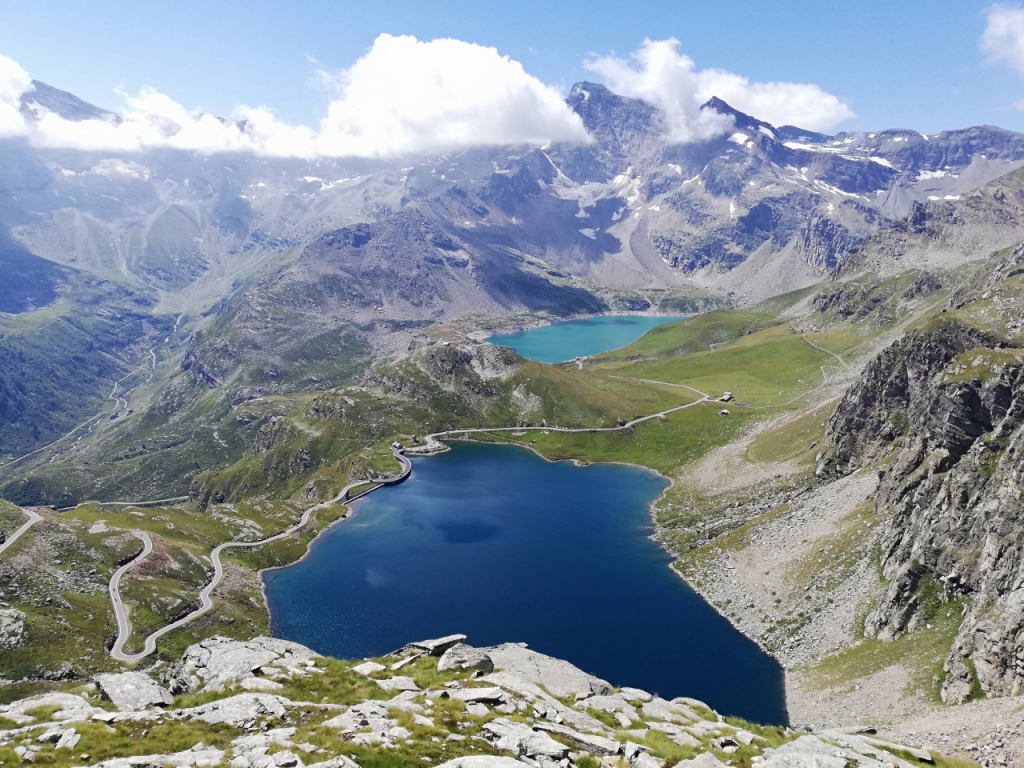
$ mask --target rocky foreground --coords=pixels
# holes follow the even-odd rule
[[[216,637],[191,646],[176,664],[158,664],[149,670],[98,675],[94,682],[57,692],[39,694],[0,707],[0,760],[4,764],[87,765],[114,768],[221,766],[236,768],[352,768],[356,766],[441,765],[457,768],[569,768],[671,768],[722,768],[726,765],[768,768],[909,768],[944,760],[934,753],[873,738],[870,729],[832,730],[813,734],[776,726],[762,727],[718,715],[702,702],[685,697],[669,701],[635,687],[618,689],[568,663],[530,650],[524,643],[472,649],[457,635],[412,644],[382,659],[350,663],[322,657],[302,645],[262,636],[245,642]]]

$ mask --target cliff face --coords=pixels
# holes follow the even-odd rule
[[[978,695],[1017,695],[1024,684],[1024,530],[1021,499],[1024,464],[1024,358],[1019,350],[1004,349],[989,335],[954,323],[935,331],[913,333],[885,350],[868,365],[861,380],[847,392],[827,426],[832,453],[819,464],[819,476],[846,474],[878,460],[880,482],[874,504],[885,520],[881,541],[881,567],[888,587],[865,620],[865,636],[889,640],[924,623],[927,604],[942,601],[965,617],[946,662],[942,698],[956,704]]]

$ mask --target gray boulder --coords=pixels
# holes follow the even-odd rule
[[[485,651],[470,646],[463,643],[459,643],[448,648],[441,657],[437,667],[438,671],[447,671],[457,669],[471,669],[480,671],[484,674],[488,674],[494,671],[495,667],[493,660]]]
[[[632,768],[662,768],[665,762],[643,751],[639,751],[634,756],[631,762]],[[711,768],[710,766],[705,768]]]
[[[279,718],[285,713],[285,707],[278,696],[262,693],[246,693],[233,696],[196,707],[179,710],[175,714],[185,719],[201,720],[210,724],[227,723],[239,728],[243,727],[248,723],[255,723],[258,718]]]
[[[499,718],[482,725],[482,731],[497,749],[505,750],[517,755],[558,761],[568,756],[569,748],[542,732],[535,732],[528,725],[503,718]]]
[[[256,676],[265,665],[290,666],[298,662],[319,658],[319,654],[300,644],[269,637],[259,637],[246,641],[239,641],[219,636],[215,636],[189,647],[180,661],[173,665],[163,679],[173,693],[186,693],[199,690],[207,691],[222,690],[225,684]]]
[[[530,701],[539,716],[567,723],[580,730],[595,732],[605,732],[609,729],[605,724],[587,714],[565,705],[540,688],[538,685],[510,672],[500,671],[481,678],[481,682],[493,684],[519,695]]]
[[[18,609],[11,608],[7,609],[0,609],[0,650],[12,649],[21,645],[24,640],[26,615]]]
[[[553,695],[557,697],[571,696],[578,693],[603,695],[611,692],[612,686],[605,681],[587,674],[569,662],[551,657],[531,650],[523,643],[513,643],[482,649],[491,659],[495,667],[512,673],[530,682],[543,686]]]
[[[420,691],[419,687],[411,677],[403,676],[395,676],[395,677],[384,679],[375,679],[374,682],[383,689],[387,691]]]
[[[329,760],[317,763],[307,766],[307,768],[359,768],[358,764],[349,758],[344,756],[338,756]]]
[[[104,695],[112,702],[119,711],[132,711],[145,709],[154,706],[164,706],[172,703],[173,699],[170,693],[144,673],[132,671],[115,674],[101,674],[96,676],[96,682]]]
[[[677,765],[686,768],[726,768],[725,764],[720,761],[715,755],[710,752],[704,752],[692,759],[680,761]],[[812,762],[804,768],[826,768],[823,766],[815,766]]]

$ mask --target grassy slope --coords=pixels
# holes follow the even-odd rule
[[[324,499],[350,480],[395,470],[389,442],[436,430],[462,427],[548,423],[569,426],[613,426],[615,422],[693,402],[696,396],[687,390],[639,379],[692,386],[713,395],[729,389],[736,398],[727,417],[719,416],[720,404],[707,403],[640,424],[633,430],[572,435],[554,432],[500,433],[487,439],[521,442],[554,459],[628,462],[649,466],[672,478],[714,448],[731,441],[750,424],[788,412],[799,413],[823,383],[822,369],[837,366],[835,358],[809,344],[781,313],[808,293],[803,291],[747,311],[719,311],[655,329],[629,347],[592,358],[583,369],[518,360],[516,373],[504,379],[477,376],[456,347],[433,346],[373,375],[371,388],[345,387],[326,392],[267,398],[243,406],[258,415],[245,439],[262,447],[224,469],[203,474],[197,483],[203,504],[217,510],[217,500],[292,499],[294,516],[304,492]],[[160,652],[172,654],[195,639],[216,632],[244,635],[265,627],[265,615],[251,570],[292,561],[304,553],[309,533],[276,545],[231,556],[240,568],[212,615],[164,640]],[[176,579],[170,564],[126,585],[125,596],[134,604],[140,636],[182,610],[199,587],[199,574],[186,567]],[[192,510],[157,510],[131,522],[161,536],[169,559],[180,564],[190,557],[204,558],[214,543],[234,537],[238,532],[227,526],[213,527]],[[809,444],[821,438],[821,423],[828,416],[819,410],[759,436],[747,453],[756,462],[791,460],[807,467],[814,462]],[[677,553],[690,547],[688,520],[712,511],[687,485],[678,482],[655,508],[658,521],[678,532],[665,540]],[[879,331],[832,321],[808,337],[819,346],[842,353]],[[85,507],[75,515],[85,522],[110,514]],[[261,520],[259,509],[243,508],[238,516]]]

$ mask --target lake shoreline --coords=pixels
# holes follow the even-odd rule
[[[617,461],[589,461],[567,458],[550,458],[532,446],[513,442],[493,441],[459,437],[439,441],[444,448],[428,454],[419,454],[424,458],[451,452],[454,443],[461,443],[497,446],[506,445],[525,449],[534,456],[542,458],[546,464],[554,465],[567,462],[578,467],[590,465],[616,465],[642,471],[664,483],[659,494],[646,502],[646,530],[640,529],[637,533],[653,543],[666,559],[666,565],[700,604],[711,609],[714,614],[724,620],[731,630],[752,642],[755,647],[777,667],[781,667],[776,657],[754,638],[748,636],[681,575],[675,567],[678,557],[658,539],[662,529],[658,524],[654,512],[656,504],[664,500],[669,491],[675,486],[676,480],[650,467],[629,462]],[[357,510],[350,507],[348,512],[321,530],[310,540],[302,557],[292,563],[259,570],[261,589],[271,628],[275,623],[275,616],[271,608],[264,571],[281,570],[300,563],[308,559],[321,535],[333,529],[335,525],[356,516]],[[782,716],[788,724],[785,670],[783,668],[779,694],[782,701]],[[286,631],[285,636],[295,633]]]
[[[766,654],[778,662],[783,669],[787,669],[782,660],[757,637],[748,634],[721,609],[711,601],[704,591],[692,584],[673,566],[681,560],[681,556],[670,549],[665,543],[661,535],[669,530],[659,524],[655,512],[655,505],[662,500],[675,485],[677,481],[650,467],[629,462],[617,461],[588,461],[584,465],[579,459],[557,458],[549,458],[532,446],[514,442],[501,442],[459,437],[437,441],[443,445],[447,442],[462,442],[489,445],[509,445],[525,449],[550,463],[570,462],[576,466],[599,465],[614,465],[625,466],[648,471],[669,483],[661,495],[648,503],[648,515],[651,522],[652,532],[648,537],[660,547],[670,558],[669,570],[738,631],[756,644]],[[445,449],[415,455],[427,457],[440,455],[452,449],[446,445]]]
[[[626,348],[657,327],[691,319],[695,316],[676,314],[606,313],[569,317],[514,330],[490,331],[477,331],[468,335],[475,341],[513,349],[522,357],[551,365],[559,365]],[[553,352],[544,345],[555,345],[554,338],[543,338],[544,332],[558,328],[566,329],[589,320],[613,319],[617,317],[631,318],[638,321],[647,320],[660,320],[650,324],[636,337],[629,334],[619,335],[616,339],[614,325],[603,331],[612,338],[607,338],[608,346],[598,343],[576,355],[568,351]],[[521,344],[514,343],[525,340],[532,332],[541,332],[541,338],[535,333],[532,338],[533,346],[528,342]],[[570,345],[578,352],[579,340]],[[521,336],[514,340],[508,336]]]
[[[692,319],[708,313],[704,312],[695,312],[689,315],[682,315],[672,312],[635,312],[618,311],[614,312],[573,314],[575,315],[544,317],[527,317],[519,316],[515,318],[503,317],[499,318],[499,323],[492,329],[470,331],[467,336],[476,340],[483,341],[490,336],[534,330],[577,320],[582,320],[609,317],[677,317],[684,319]]]

